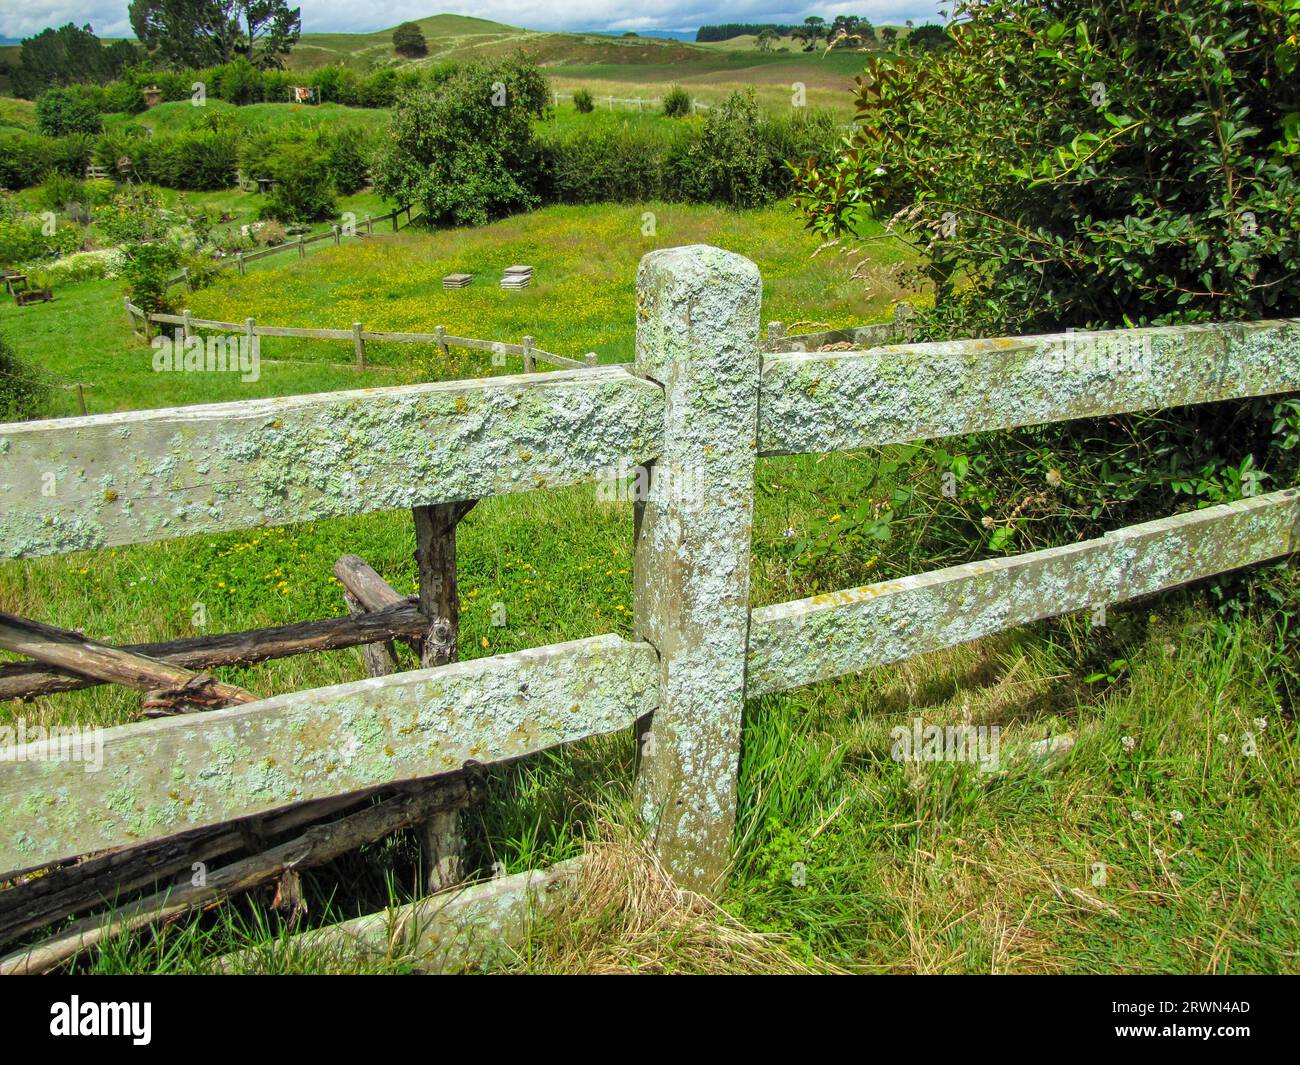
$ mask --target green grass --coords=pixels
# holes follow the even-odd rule
[[[1045,623],[910,662],[749,703],[741,771],[736,873],[722,904],[750,928],[779,934],[796,959],[864,972],[1296,972],[1300,922],[1300,817],[1294,802],[1300,759],[1295,723],[1275,692],[1271,633],[1249,622],[1220,623],[1192,591],[1109,612],[1107,629],[1090,629],[1080,618]],[[763,318],[834,326],[886,317],[892,291],[864,292],[783,207],[742,213],[654,204],[639,207],[551,208],[475,230],[390,235],[313,252],[306,262],[273,260],[188,297],[195,315],[290,325],[366,325],[514,340],[527,332],[561,355],[597,350],[605,363],[631,358],[635,263],[650,248],[707,241],[750,256],[764,273]],[[193,635],[194,603],[203,603],[211,632],[338,614],[341,595],[329,569],[340,553],[357,551],[403,593],[415,589],[412,522],[399,512],[0,565],[0,608],[124,643]],[[631,507],[601,502],[584,486],[483,500],[463,522],[458,539],[463,658],[610,632],[631,636]],[[444,364],[419,347],[374,348],[384,367],[365,374],[329,364],[351,358],[348,344],[268,340],[261,382],[152,373],[148,348],[130,339],[115,284],[68,285],[52,305],[0,306],[0,330],[52,376],[93,382],[92,412],[513,371],[461,352]],[[587,838],[627,819],[633,740],[626,734],[579,743],[491,774],[491,799],[466,818],[471,866],[521,871],[576,855]],[[792,567],[786,529],[800,535],[860,479],[858,455],[762,459],[757,472],[752,601],[759,606],[808,594],[808,580]],[[111,944],[87,963],[95,972],[191,971],[227,951],[260,944],[270,971],[319,971],[326,960],[294,951],[261,895],[175,925],[162,935]],[[416,849],[404,834],[305,876],[313,925],[373,911],[412,897]],[[1000,726],[1006,773],[990,777],[958,763],[904,764],[890,758],[891,728],[913,720]],[[264,696],[358,678],[364,672],[355,650],[219,672]],[[44,722],[118,723],[135,715],[139,696],[102,687],[0,709]],[[619,947],[617,914],[541,931],[516,970],[570,969],[573,927],[603,929],[602,966],[649,956]],[[1078,739],[1071,756],[1048,767],[1013,758],[1031,740],[1068,733]],[[494,282],[515,261],[535,266],[534,287],[505,293]],[[691,969],[676,942],[654,942],[656,966]],[[1129,663],[1114,684],[1085,682],[1096,661]],[[477,273],[471,288],[446,293],[439,277],[456,269]],[[399,958],[368,969],[406,972],[411,961]],[[655,214],[655,235],[643,236],[643,212]],[[493,625],[494,603],[506,605],[506,626]],[[1257,754],[1243,754],[1247,731],[1257,736]]]

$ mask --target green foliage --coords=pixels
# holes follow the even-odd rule
[[[756,206],[768,198],[766,181],[770,168],[770,161],[763,135],[763,118],[752,90],[732,94],[722,104],[714,107],[707,114],[701,136],[688,142],[675,161],[678,185],[684,198],[692,202],[714,202],[737,208]]]
[[[127,295],[134,304],[149,313],[165,313],[172,309],[166,283],[176,272],[182,261],[182,252],[175,243],[165,240],[158,240],[125,245],[121,275],[125,282]]]
[[[47,136],[58,137],[73,133],[98,134],[102,127],[97,101],[79,87],[48,89],[38,97],[36,103],[37,131]]]
[[[69,23],[57,29],[48,28],[23,41],[18,63],[10,72],[15,94],[33,100],[50,87],[84,83],[101,83],[113,77],[138,59],[137,48],[129,41],[118,41],[105,48],[88,26],[79,27]]]
[[[277,66],[299,38],[301,29],[300,9],[290,9],[284,0],[132,0],[128,9],[132,27],[137,38],[167,63],[178,68],[203,66],[228,62],[241,56],[258,68]]]
[[[322,134],[321,139],[327,168],[337,191],[343,195],[350,195],[364,188],[368,183],[370,162],[373,152],[373,146],[364,132],[353,127],[343,127],[329,134]]]
[[[422,88],[401,97],[394,111],[390,138],[377,160],[377,190],[401,203],[419,204],[429,221],[436,224],[479,225],[506,214],[535,207],[540,201],[536,190],[541,181],[539,148],[531,120],[545,112],[549,95],[547,83],[534,63],[525,59],[512,59],[489,64],[469,64],[455,70],[438,89]]]
[[[51,388],[36,366],[19,357],[11,344],[4,336],[0,334],[0,422],[20,421],[40,417],[45,414],[50,400]]]
[[[335,188],[327,159],[318,145],[304,142],[289,142],[283,144],[265,161],[264,171],[275,181],[266,202],[260,210],[259,216],[285,222],[308,222],[332,217],[335,212]]]
[[[162,238],[169,225],[163,211],[161,197],[157,190],[147,185],[134,184],[123,187],[110,202],[95,209],[95,223],[111,244],[125,245],[155,241]]]
[[[394,30],[392,38],[395,51],[400,55],[409,58],[418,58],[427,54],[427,45],[423,32],[417,23],[408,21],[402,23]]]
[[[579,113],[588,114],[594,110],[594,103],[592,95],[590,91],[584,88],[579,88],[575,90],[573,97],[574,106]]]
[[[20,131],[0,131],[0,187],[18,189],[40,184],[50,172],[74,175],[83,173],[91,152],[92,143],[89,137],[78,134],[57,138],[52,138]]]
[[[672,118],[682,118],[692,113],[692,100],[688,91],[680,86],[673,85],[663,97],[663,112],[665,116]]]
[[[826,237],[852,239],[866,209],[891,221],[898,236],[917,245],[935,300],[917,318],[922,337],[1031,334],[1063,330],[1282,317],[1300,313],[1300,185],[1297,175],[1300,80],[1293,76],[1300,7],[1291,2],[1228,6],[1211,0],[1144,0],[1119,7],[1094,0],[1032,5],[1000,2],[957,5],[963,28],[950,49],[919,58],[904,51],[871,58],[858,89],[858,127],[839,160],[802,167],[797,200],[811,229]],[[975,437],[956,444],[968,467],[955,500],[925,506],[926,553],[956,561],[965,541],[993,554],[1066,543],[1121,525],[1291,485],[1298,474],[1294,404],[1259,400]],[[930,483],[941,468],[921,450],[903,479]],[[1137,348],[1132,359],[1107,373],[1144,372]]]

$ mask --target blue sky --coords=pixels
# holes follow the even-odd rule
[[[441,12],[467,14],[534,29],[682,30],[719,22],[800,22],[806,15],[817,14],[829,20],[839,13],[865,16],[877,23],[940,21],[937,14],[944,4],[898,0],[861,0],[855,3],[815,3],[805,7],[772,0],[734,0],[726,4],[710,0],[640,0],[636,3],[611,3],[606,0],[475,0],[457,3],[446,0],[391,0],[381,5],[363,5],[359,11],[354,0],[298,0],[306,31],[368,31],[391,26],[407,18],[418,18]],[[25,37],[49,26],[90,23],[99,36],[128,36],[127,0],[5,0],[0,9],[0,37]]]

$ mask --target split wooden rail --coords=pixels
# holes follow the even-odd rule
[[[525,336],[519,344],[449,335],[443,326],[436,326],[433,333],[397,332],[365,329],[360,322],[354,322],[350,329],[276,326],[258,324],[252,316],[239,323],[195,317],[186,309],[180,315],[144,311],[124,296],[124,307],[134,333],[146,339],[152,339],[155,325],[180,327],[182,339],[189,339],[199,330],[234,333],[251,338],[271,337],[352,341],[356,369],[366,369],[366,346],[367,342],[433,344],[445,355],[451,347],[488,352],[495,357],[521,357],[526,372],[533,372],[539,362],[560,368],[574,368],[596,365],[596,353],[589,353],[581,360],[552,353],[537,347],[533,336]]]
[[[0,426],[0,477],[6,496],[0,557],[20,559],[398,508],[416,508],[421,550],[447,560],[449,519],[473,499],[600,480],[643,463],[686,490],[657,490],[635,505],[635,639],[608,635],[409,671],[105,730],[100,771],[56,760],[37,743],[0,765],[0,870],[19,871],[109,848],[141,844],[387,785],[510,760],[590,736],[636,727],[641,732],[638,802],[666,865],[682,883],[709,891],[726,875],[744,700],[947,647],[1042,618],[1126,600],[1293,552],[1299,543],[1300,492],[1288,489],[1117,530],[1096,539],[751,610],[749,584],[754,468],[759,456],[829,452],[1300,390],[1300,319],[765,354],[759,340],[760,277],[752,262],[714,248],[690,247],[652,252],[638,271],[636,364]],[[449,614],[455,589],[421,588],[421,613]],[[482,898],[496,915],[521,901],[496,884]],[[522,878],[517,892],[536,892],[537,878]]]

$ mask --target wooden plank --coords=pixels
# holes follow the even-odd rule
[[[632,725],[655,707],[657,657],[652,647],[610,635],[280,696],[247,705],[117,727],[102,732],[102,768],[90,772],[82,762],[53,760],[58,738],[9,749],[10,760],[0,763],[0,876],[82,853],[164,837],[175,833],[387,783],[460,770],[468,761],[490,764]]]
[[[862,352],[771,355],[764,359],[760,414],[760,451],[764,454],[827,452],[1081,418],[1300,390],[1300,318],[1237,324],[1174,327],[891,346]]]
[[[746,695],[752,697],[924,654],[1047,617],[1120,602],[1292,552],[1300,548],[1300,489],[1287,490],[1132,526],[1082,543],[950,568],[754,610],[751,619]]]
[[[331,618],[243,632],[218,634],[162,642],[123,646],[120,650],[192,670],[205,670],[220,666],[242,664],[391,640],[395,635],[416,640],[427,632],[428,622],[415,604],[399,596],[396,603],[356,618]],[[7,663],[0,666],[0,700],[79,689],[105,683],[100,680],[32,663]]]
[[[0,520],[0,557],[27,557],[489,496],[598,479],[627,459],[634,466],[656,455],[662,431],[662,389],[617,367],[330,393],[0,425],[0,490],[6,509]]]

